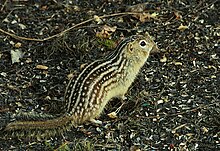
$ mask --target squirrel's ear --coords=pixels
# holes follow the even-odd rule
[[[133,48],[132,44],[129,43],[127,46],[127,49],[131,52],[133,52]]]

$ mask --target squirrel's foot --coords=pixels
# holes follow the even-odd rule
[[[121,98],[122,101],[127,100],[127,97],[123,95]]]

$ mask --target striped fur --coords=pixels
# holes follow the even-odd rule
[[[135,35],[125,39],[118,45],[115,51],[104,59],[95,61],[86,67],[76,79],[70,81],[67,87],[65,96],[66,104],[66,113],[73,116],[78,117],[77,124],[81,124],[85,121],[92,120],[98,116],[101,112],[108,101],[113,97],[123,97],[126,92],[128,88],[135,78],[136,75],[143,64],[140,65],[137,69],[134,76],[129,76],[130,72],[127,68],[134,68],[129,63],[132,59],[125,56],[127,49],[128,43],[132,43],[138,39],[139,40],[145,39],[144,37]],[[111,92],[114,88],[116,88],[120,85],[126,85],[126,78],[130,78],[131,83],[130,81],[128,85],[129,86],[125,86],[124,90],[118,94],[112,95]],[[148,56],[147,55],[143,62],[145,62]],[[154,42],[151,39],[150,42]],[[146,52],[149,53],[150,51]],[[155,43],[152,44],[155,45]]]

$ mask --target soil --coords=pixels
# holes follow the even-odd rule
[[[220,89],[220,48],[219,44],[220,28],[220,4],[218,0],[183,0],[169,1],[151,0],[147,1],[143,0],[84,0],[78,1],[64,0],[35,0],[31,1],[21,0],[2,0],[0,4],[0,107],[0,150],[115,150],[133,151],[144,150],[189,150],[214,151],[220,150]],[[7,139],[1,139],[5,136],[4,128],[9,122],[14,120],[13,115],[18,111],[43,113],[58,115],[62,106],[64,93],[70,76],[78,72],[89,63],[103,57],[112,52],[119,41],[125,37],[136,34],[143,34],[147,31],[155,40],[161,52],[152,54],[126,95],[127,98],[122,105],[121,100],[113,99],[107,106],[99,119],[104,123],[102,125],[86,124],[60,135],[44,140],[34,140],[13,138]],[[107,114],[115,111],[120,108],[116,118],[110,118]]]

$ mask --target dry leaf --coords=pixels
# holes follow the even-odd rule
[[[21,50],[17,49],[13,50],[11,50],[11,58],[12,64],[16,62],[20,62],[20,60],[19,59],[23,57],[23,52]]]
[[[126,11],[131,12],[141,12],[145,11],[146,7],[146,5],[149,3],[141,3],[139,4],[138,4],[130,6],[127,7]]]
[[[84,68],[85,70],[85,67],[89,64],[87,63],[83,63],[85,64],[81,64],[80,66],[80,70],[81,72]]]
[[[14,45],[16,48],[20,48],[22,44],[19,42]]]
[[[159,14],[155,12],[151,14],[151,18],[157,18],[157,17]]]
[[[127,6],[126,11],[129,12],[143,12],[146,11],[144,12],[149,11],[159,9],[155,4],[154,2],[154,4],[150,2],[146,2],[144,3],[139,3],[135,5]]]
[[[116,26],[112,27],[105,25],[103,26],[101,31],[96,33],[96,37],[103,38],[108,38],[112,35],[111,34],[115,32],[117,28]]]
[[[182,19],[182,15],[178,12],[174,12],[174,16],[175,15],[177,20],[178,20]]]
[[[48,6],[45,5],[41,7],[40,10],[44,11],[48,9]]]
[[[116,112],[112,112],[108,114],[109,117],[113,119],[117,118],[117,113]]]
[[[150,13],[141,13],[143,14],[134,15],[138,17],[136,18],[139,19],[142,23],[148,21],[146,20],[150,20],[151,16]]]
[[[116,26],[112,27],[105,25],[104,24],[103,29],[106,31],[111,32],[115,32],[117,28]]]
[[[180,30],[184,31],[182,30],[188,29],[188,26],[185,26],[181,24],[177,29]]]
[[[24,62],[28,63],[32,63],[32,59],[30,58],[26,58],[28,59]]]
[[[141,3],[136,5],[130,6],[126,9],[126,11],[138,13],[138,14],[131,15],[134,17],[144,23],[145,22],[151,19],[153,19],[157,20],[158,15],[159,14],[155,12],[151,14],[146,12],[146,11],[151,10],[153,9],[150,6],[148,2],[144,3]],[[149,5],[149,8],[148,6]]]
[[[71,73],[67,75],[67,77],[69,80],[75,76],[73,75],[75,74]]]
[[[77,72],[75,71],[67,75],[67,77],[69,80],[72,79],[72,78],[77,76]]]
[[[47,66],[43,65],[37,65],[36,68],[37,69],[47,70],[49,68]]]
[[[151,19],[157,19],[158,13],[151,13],[153,14],[147,13],[142,13],[138,14],[132,15],[143,23],[150,20]]]

